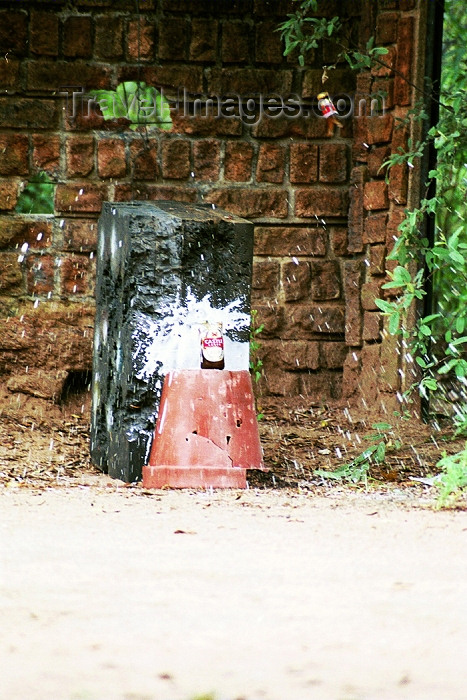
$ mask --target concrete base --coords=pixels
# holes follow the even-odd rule
[[[148,465],[143,468],[143,486],[147,488],[159,488],[166,486],[177,488],[246,488],[246,469],[264,469],[250,375],[248,371],[192,370],[180,370],[167,373],[164,383],[158,419]]]
[[[161,489],[166,487],[173,488],[194,488],[198,489],[217,488],[228,488],[241,489],[246,488],[246,469],[232,467],[218,468],[214,467],[174,466],[148,466],[143,466],[143,484],[145,488]]]

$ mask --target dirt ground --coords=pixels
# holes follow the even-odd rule
[[[315,475],[316,469],[335,469],[362,452],[375,419],[343,406],[266,405],[260,432],[269,472],[249,474],[249,489],[242,491],[147,491],[140,484],[126,485],[97,472],[88,462],[88,397],[84,393],[57,407],[28,397],[3,397],[0,436],[0,667],[0,700],[259,700],[465,700],[467,684],[465,650],[467,643],[467,509],[463,500],[456,510],[434,511],[434,489],[426,483],[442,452],[460,449],[448,432],[402,421],[394,425],[385,463],[372,468],[367,485],[344,484]]]

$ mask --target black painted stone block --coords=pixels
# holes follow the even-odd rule
[[[196,339],[200,321],[216,316],[224,322],[226,337],[226,369],[248,369],[249,322],[253,245],[253,223],[207,205],[161,201],[153,202],[105,203],[99,220],[93,368],[91,435],[91,457],[94,464],[113,477],[128,482],[139,480],[149,454],[164,376],[170,369],[199,368],[199,343]]]

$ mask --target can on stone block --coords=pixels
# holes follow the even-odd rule
[[[96,466],[113,477],[129,482],[141,479],[143,466],[148,461],[164,378],[169,371],[180,369],[200,369],[200,330],[207,319],[212,325],[221,323],[225,370],[234,371],[249,370],[250,299],[253,247],[253,223],[207,205],[167,201],[104,203],[99,223],[98,233],[91,428],[91,459]],[[212,349],[217,352],[214,364],[220,363],[218,340],[214,340]]]

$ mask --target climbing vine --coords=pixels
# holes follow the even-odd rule
[[[388,257],[397,264],[383,288],[398,290],[395,300],[375,299],[377,306],[388,319],[389,333],[402,335],[408,358],[413,358],[419,367],[419,377],[407,392],[419,391],[423,398],[445,394],[453,408],[453,418],[457,434],[467,434],[467,117],[467,62],[465,48],[467,37],[467,10],[464,4],[453,0],[446,0],[445,5],[442,88],[440,93],[422,91],[423,99],[409,113],[405,121],[409,124],[429,119],[424,107],[433,100],[439,101],[439,119],[422,140],[415,142],[409,139],[406,148],[400,148],[384,164],[388,174],[393,166],[415,167],[425,157],[429,148],[435,151],[437,163],[428,173],[419,207],[406,210],[393,249]],[[297,10],[278,28],[285,43],[285,56],[297,51],[299,64],[305,65],[307,54],[322,42],[332,38],[343,49],[338,60],[344,58],[354,70],[370,68],[373,62],[381,63],[386,49],[374,46],[372,38],[368,43],[365,51],[348,49],[338,38],[344,24],[338,16],[328,19],[317,17],[319,0],[297,0]],[[437,465],[442,471],[442,501],[447,502],[449,494],[467,486],[467,461],[464,453],[444,458]],[[419,309],[425,307],[414,324],[408,324],[408,316],[415,306]],[[435,237],[431,240],[426,234],[426,223],[430,218],[435,224]],[[449,386],[442,380],[450,376],[456,380],[455,391],[448,394]],[[431,308],[427,301],[427,291],[431,287],[435,292]],[[323,66],[323,81],[327,76],[328,66]]]

